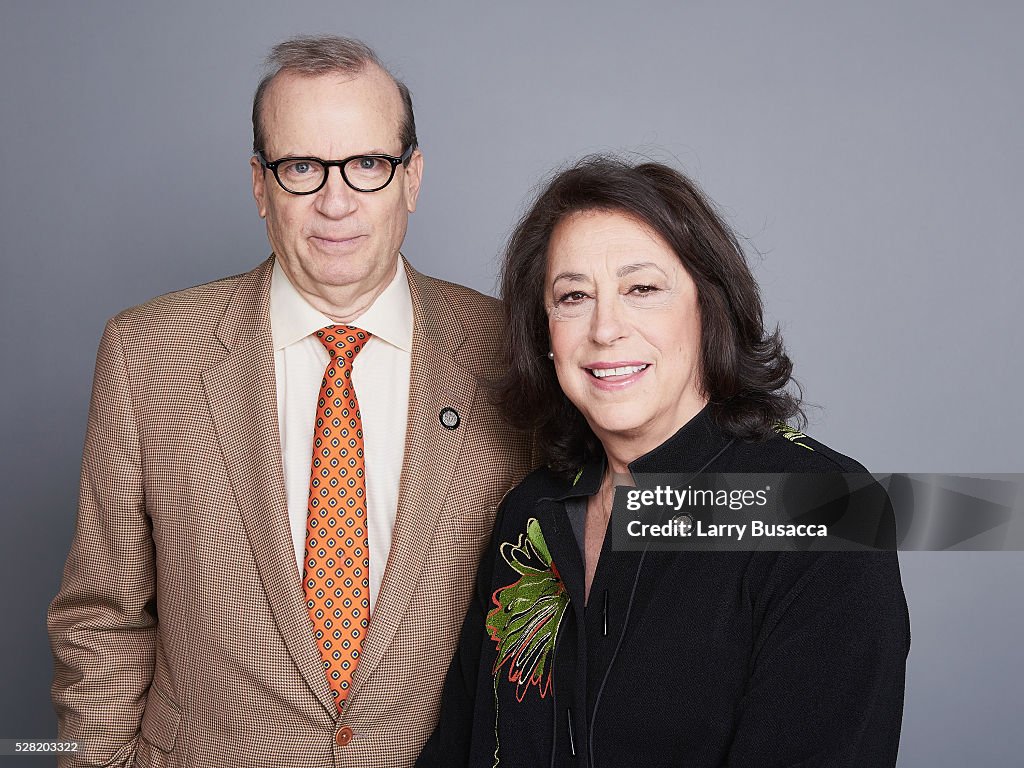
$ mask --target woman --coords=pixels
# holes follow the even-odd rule
[[[758,290],[735,237],[689,179],[653,162],[635,166],[594,156],[555,176],[513,234],[504,263],[502,287],[509,327],[508,374],[499,391],[510,421],[536,431],[545,464],[505,497],[445,685],[439,724],[419,759],[418,766],[894,766],[900,730],[909,625],[895,552],[626,552],[613,549],[607,532],[615,474],[723,472],[865,472],[862,466],[784,424],[801,415],[799,401],[786,390],[792,368],[778,333],[765,333]]]

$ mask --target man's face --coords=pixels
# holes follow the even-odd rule
[[[326,185],[313,195],[292,195],[280,187],[271,171],[262,169],[257,159],[252,158],[253,190],[260,215],[266,218],[268,237],[279,262],[294,286],[317,308],[341,322],[364,311],[394,276],[400,248],[406,232],[409,213],[415,210],[422,170],[422,155],[416,150],[406,166],[399,166],[389,186],[371,193],[355,191],[346,185],[337,167],[330,168]],[[264,157],[272,162],[288,156],[312,156],[335,161],[355,155],[381,153],[398,156],[406,149],[398,144],[404,104],[394,82],[379,68],[370,66],[356,75],[337,73],[311,77],[282,73],[269,86],[263,103]]]

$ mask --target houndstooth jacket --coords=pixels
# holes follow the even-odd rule
[[[475,571],[501,495],[524,475],[531,458],[529,439],[504,425],[477,378],[494,375],[502,333],[497,301],[462,287],[420,275],[407,266],[414,312],[408,427],[397,516],[389,560],[346,708],[339,715],[328,687],[307,615],[289,527],[281,459],[269,308],[273,256],[251,272],[161,297],[121,313],[108,323],[99,349],[82,469],[77,527],[61,587],[47,614],[56,671],[52,689],[61,738],[79,741],[79,753],[61,758],[62,766],[236,766],[389,768],[411,765],[435,724],[441,688],[472,588]],[[438,414],[450,407],[461,417],[455,429],[442,424]]]

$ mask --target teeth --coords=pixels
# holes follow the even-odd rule
[[[598,378],[603,378],[611,376],[631,375],[643,370],[649,366],[645,365],[619,367],[610,369],[591,369],[591,373]]]

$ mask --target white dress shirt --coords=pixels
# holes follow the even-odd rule
[[[373,335],[354,360],[352,379],[361,414],[364,437],[369,553],[370,609],[372,613],[388,559],[397,507],[407,422],[413,322],[412,302],[404,266],[400,260],[395,277],[369,308],[351,324]],[[311,306],[294,287],[276,260],[271,281],[270,310],[274,348],[278,412],[289,519],[299,572],[302,576],[315,415],[321,382],[330,357],[314,332],[335,322]]]

